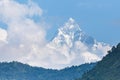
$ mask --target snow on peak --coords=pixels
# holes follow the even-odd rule
[[[72,24],[73,23],[76,21],[72,18],[69,18],[69,20]]]
[[[53,44],[58,47],[62,46],[61,47],[64,45],[68,46],[70,48],[74,47],[74,45],[76,41],[80,41],[85,44],[88,45],[93,45],[95,42],[95,40],[91,37],[87,35],[81,30],[79,25],[76,23],[74,19],[70,18],[69,19],[63,26],[58,29],[58,33],[56,37],[52,40],[52,44]]]
[[[53,39],[47,46],[49,48],[54,52],[54,55],[63,56],[59,61],[61,61],[56,63],[60,65],[63,64],[69,66],[74,65],[78,65],[91,62],[95,62],[102,59],[102,57],[106,55],[108,50],[110,50],[111,47],[107,44],[105,45],[104,43],[98,42],[93,38],[94,37],[89,36],[82,31],[79,26],[75,21],[74,19],[70,18],[63,26],[58,29],[58,34]],[[66,59],[66,63],[65,61]],[[63,58],[64,57],[64,60]],[[61,62],[62,61],[64,62]]]
[[[59,28],[62,30],[66,30],[67,32],[70,31],[74,31],[78,30],[81,31],[80,27],[75,21],[73,18],[69,18],[69,20],[65,23],[63,27]]]
[[[58,29],[58,34],[57,35],[52,41],[53,44],[58,47],[65,45],[69,47],[72,47],[75,40],[80,40],[81,38],[80,37],[83,33],[79,26],[75,21],[75,20],[71,18],[63,25],[64,26]]]

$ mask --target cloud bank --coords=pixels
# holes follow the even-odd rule
[[[7,30],[0,28],[0,61],[19,61],[25,63],[27,63],[33,66],[38,66],[46,68],[50,68],[59,69],[69,66],[83,64],[83,63],[96,61],[101,59],[101,57],[99,54],[104,53],[102,56],[107,54],[106,53],[106,51],[111,48],[108,46],[103,47],[100,43],[96,46],[99,47],[99,51],[92,49],[92,51],[89,51],[87,46],[81,42],[75,42],[75,47],[73,48],[77,48],[73,51],[69,52],[70,48],[66,45],[56,48],[58,47],[48,45],[52,43],[47,43],[46,38],[46,31],[43,25],[38,22],[35,22],[34,18],[32,17],[36,16],[41,17],[43,13],[43,11],[38,5],[31,1],[29,1],[25,4],[22,4],[17,2],[13,0],[0,0],[0,21],[7,25]],[[96,52],[100,52],[97,54],[93,54],[94,53],[98,53]],[[79,54],[78,52],[79,50]]]
[[[41,16],[43,11],[42,10],[38,5],[30,1],[29,0],[27,4],[21,4],[12,0],[1,0],[0,3],[0,17],[1,21],[5,23],[7,26],[7,30],[0,28],[0,44],[1,42],[0,51],[0,61],[12,61],[14,60],[23,61],[22,58],[26,58],[26,59],[31,55],[37,54],[36,46],[37,47],[43,47],[45,44],[45,36],[46,34],[42,26],[38,23],[36,23],[32,17],[37,16]]]

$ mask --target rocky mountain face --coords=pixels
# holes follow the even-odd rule
[[[102,57],[106,55],[108,50],[110,50],[111,46],[107,44],[102,42],[98,42],[97,40],[90,36],[85,33],[75,21],[74,19],[70,18],[63,26],[58,29],[58,32],[51,42],[47,45],[49,48],[53,50],[58,54],[64,55],[64,56],[68,61],[70,63],[65,63],[68,64],[77,65],[85,63],[95,62],[101,60],[102,58]]]

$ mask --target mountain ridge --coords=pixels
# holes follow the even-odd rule
[[[16,61],[12,62],[8,62],[10,63],[6,62],[0,63],[0,80],[22,80],[20,79],[25,80],[73,80],[79,77],[80,75],[81,77],[83,73],[91,69],[95,66],[96,63],[86,64],[81,65],[79,66],[75,66],[67,68],[61,70],[57,70],[47,69],[40,67],[34,67],[27,65],[29,64],[24,64],[19,62],[15,62]]]
[[[101,60],[103,61],[98,62],[94,68],[83,75],[82,79],[77,79],[80,80],[120,80],[120,57],[119,59],[120,55],[120,42],[117,46],[113,46],[111,50],[107,52],[110,53]]]

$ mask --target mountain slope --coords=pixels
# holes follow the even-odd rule
[[[102,61],[98,62],[96,66],[91,70],[85,74],[84,74],[82,79],[78,79],[81,80],[120,80],[120,43],[115,47],[113,47],[111,51],[107,51],[110,53],[105,57],[104,57]]]
[[[85,33],[75,21],[74,19],[70,18],[63,26],[58,29],[58,32],[51,42],[46,46],[50,49],[51,49],[51,51],[55,53],[54,55],[60,56],[56,59],[60,59],[57,61],[56,61],[59,67],[62,64],[66,65],[64,66],[78,65],[86,63],[95,62],[102,59],[104,55],[105,56],[106,55],[108,50],[110,50],[111,47],[107,44],[106,43],[98,42],[97,40],[90,36]],[[63,57],[60,57],[61,55]]]
[[[95,66],[95,63],[89,64],[84,64],[80,66],[75,66],[68,68],[67,68],[60,70],[44,69],[45,68],[32,67],[26,64],[24,64],[16,62],[12,62],[8,63],[0,63],[0,80],[73,80],[79,77],[80,75],[81,77],[83,73],[91,69]]]

